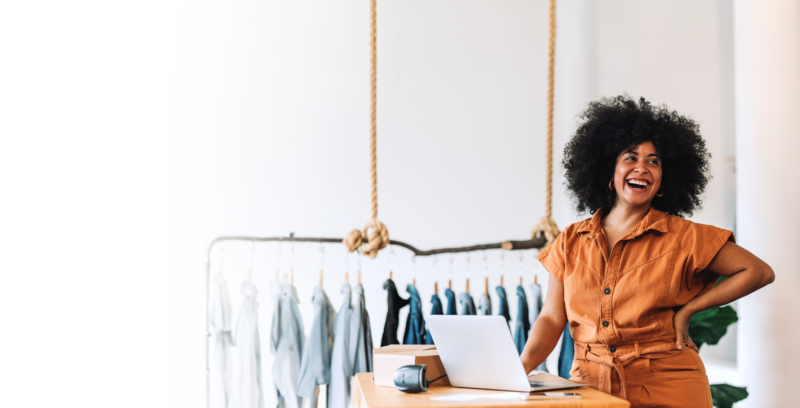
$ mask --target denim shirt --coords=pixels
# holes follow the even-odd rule
[[[438,294],[434,293],[431,298],[432,308],[430,315],[443,315],[443,310],[442,303],[438,295]],[[430,330],[427,330],[425,340],[425,344],[433,345],[434,343]]]
[[[316,395],[317,386],[324,384],[330,384],[330,377],[332,346],[334,338],[333,325],[336,314],[322,287],[318,286],[314,288],[312,301],[314,305],[314,317],[309,337],[304,349],[300,366],[300,371],[297,395],[311,399],[311,406],[317,406]]]
[[[295,287],[285,282],[282,286],[282,293],[280,303],[280,330],[275,358],[272,369],[273,379],[279,394],[279,403],[283,400],[285,408],[300,408],[302,404],[302,399],[297,393],[301,359],[304,343],[304,326],[298,306],[298,301]]]
[[[498,315],[503,316],[509,324],[509,330],[510,328],[510,318],[509,307],[508,303],[507,294],[504,287],[500,286],[495,287],[499,297],[499,307]]]
[[[460,314],[463,315],[476,315],[476,310],[473,298],[469,293],[464,292],[459,295],[459,300],[461,305]]]
[[[454,292],[449,288],[445,288],[445,296],[448,302],[445,314],[448,315],[457,315],[457,311],[456,300]]]
[[[491,315],[492,311],[491,299],[489,298],[488,294],[484,294],[479,298],[477,314],[486,316]]]
[[[404,344],[425,344],[425,324],[422,309],[422,305],[420,296],[414,284],[407,285],[407,290],[410,296],[410,310],[407,319],[404,335]]]
[[[521,354],[527,341],[528,333],[530,330],[530,326],[528,312],[528,305],[526,295],[522,285],[517,286],[518,304],[518,312],[515,326],[514,341],[518,351]]]
[[[366,308],[364,290],[361,284],[354,285],[354,298],[352,302],[352,307],[353,313],[350,322],[350,347],[354,370],[351,375],[352,376],[359,372],[372,372],[372,352],[373,346],[371,334],[371,328],[369,316]]]
[[[329,389],[328,402],[328,408],[345,408],[349,407],[350,399],[350,378],[353,374],[353,369],[354,361],[349,355],[350,344],[351,340],[355,343],[356,339],[350,339],[350,323],[353,312],[351,304],[351,288],[348,283],[344,283],[341,288],[342,299],[342,303],[334,322],[334,340],[331,361],[331,381]]]

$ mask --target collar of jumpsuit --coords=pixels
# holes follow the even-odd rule
[[[539,254],[538,258],[544,267],[564,285],[564,300],[571,333],[575,341],[575,357],[570,376],[588,382],[604,392],[618,394],[627,399],[624,368],[636,360],[647,360],[648,368],[651,360],[676,356],[680,354],[675,343],[676,336],[672,322],[675,311],[692,299],[712,288],[720,276],[703,270],[727,241],[734,239],[731,232],[708,225],[698,224],[651,208],[642,221],[610,249],[601,224],[602,210],[598,210],[592,218],[570,225],[559,236],[553,244]],[[612,370],[617,372],[618,384],[612,384]],[[696,345],[688,343],[688,347],[697,352]]]

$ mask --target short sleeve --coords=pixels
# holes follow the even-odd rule
[[[537,258],[545,269],[560,282],[563,283],[566,260],[565,257],[565,237],[566,233],[562,231],[553,243],[543,251],[538,254]]]
[[[681,258],[685,258],[683,272],[689,277],[704,270],[728,241],[735,242],[733,234],[731,231],[704,224],[690,223],[683,236],[679,247]]]

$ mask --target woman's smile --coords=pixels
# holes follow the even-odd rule
[[[652,183],[645,179],[639,178],[629,178],[626,183],[627,188],[634,193],[644,193],[648,191],[651,187]]]
[[[629,147],[619,154],[615,168],[615,174],[613,182],[617,193],[617,204],[623,204],[637,206],[648,206],[657,193],[661,185],[662,175],[661,160],[655,147],[651,141],[647,141],[638,145]]]

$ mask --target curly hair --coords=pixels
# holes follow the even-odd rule
[[[654,106],[643,98],[636,101],[626,95],[592,101],[580,116],[581,122],[575,134],[565,148],[562,163],[565,168],[565,183],[574,201],[578,213],[593,213],[602,208],[606,215],[615,203],[617,191],[611,191],[608,185],[613,176],[618,156],[624,149],[651,141],[661,158],[663,171],[662,181],[663,197],[653,197],[652,207],[674,216],[691,216],[694,210],[702,207],[701,196],[711,177],[709,162],[710,157],[696,122],[664,106]]]

